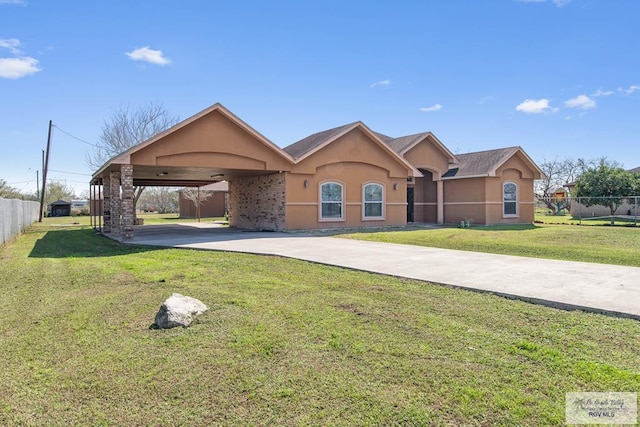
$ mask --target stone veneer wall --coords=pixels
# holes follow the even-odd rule
[[[280,173],[251,177],[235,178],[229,181],[229,222],[232,227],[260,230],[278,231],[285,228],[285,173]]]

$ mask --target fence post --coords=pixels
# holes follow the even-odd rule
[[[582,225],[582,209],[583,205],[581,203],[581,197],[576,198],[578,199],[579,217],[579,225]]]

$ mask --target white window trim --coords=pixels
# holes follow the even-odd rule
[[[518,201],[519,197],[519,187],[517,183],[512,181],[506,181],[502,183],[502,218],[515,218],[519,217],[519,205]],[[515,200],[511,203],[515,203],[516,213],[514,214],[505,214],[505,187],[507,184],[511,184],[515,185],[516,191],[516,195]]]
[[[320,182],[318,188],[318,222],[342,222],[346,220],[346,214],[345,209],[346,205],[345,200],[345,184],[337,180],[326,180]],[[322,186],[326,184],[335,184],[340,185],[342,194],[341,195],[341,218],[323,218],[322,213],[323,200],[322,199]],[[331,203],[336,203],[334,202],[328,202]]]
[[[370,181],[362,184],[362,212],[361,210],[362,221],[377,221],[386,219],[385,198],[386,194],[385,187],[382,183],[374,181]],[[379,202],[368,202],[371,203],[381,203],[381,216],[374,217],[365,215],[367,203],[365,199],[365,186],[374,184],[373,185],[379,185],[382,189],[382,200]]]

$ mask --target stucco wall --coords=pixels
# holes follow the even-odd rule
[[[435,141],[430,137],[427,138],[412,148],[404,154],[404,158],[417,168],[423,169],[427,169],[431,171],[437,171],[435,179],[439,179],[441,174],[445,173],[447,171],[450,158],[438,147]]]
[[[0,198],[0,245],[1,245],[18,235],[28,227],[38,220],[40,203],[33,201],[25,201],[14,199],[8,199]]]
[[[486,224],[486,191],[485,178],[465,178],[467,179],[444,180],[444,222],[447,224],[455,224],[465,220],[471,220],[475,224]]]
[[[504,164],[497,172],[498,176],[487,178],[487,224],[533,223],[534,219],[534,213],[535,207],[533,189],[533,180],[531,171],[523,165],[518,164],[519,159],[514,158]],[[518,201],[516,217],[503,217],[502,194],[504,182],[514,182],[517,186],[517,199]]]
[[[160,140],[136,152],[131,155],[131,163],[138,165],[189,167],[210,167],[214,165],[231,169],[260,170],[288,170],[291,164],[272,149],[232,121],[219,111],[213,111],[190,124],[166,136]]]
[[[321,149],[292,167],[291,172],[287,173],[286,198],[286,229],[316,229],[384,226],[406,224],[406,182],[409,171],[408,167],[373,140],[366,133],[359,129],[355,129]],[[336,220],[322,220],[320,213],[320,185],[327,181],[334,181],[343,185],[344,196],[343,205],[343,218]],[[363,184],[373,182],[383,185],[383,200],[384,220],[364,218],[363,209]]]
[[[352,162],[340,162],[319,167],[314,175],[287,173],[287,188],[286,229],[314,229],[402,225],[406,224],[406,178],[389,178],[387,170],[369,164]],[[320,215],[320,185],[327,181],[334,181],[343,185],[344,195],[343,205],[344,217],[339,220],[321,220]],[[384,220],[372,220],[363,218],[363,184],[373,182],[383,185]]]
[[[266,230],[277,231],[285,228],[285,173],[280,173],[251,177],[235,178],[229,181],[229,218],[230,226],[234,227],[258,230]]]
[[[445,223],[456,224],[463,220],[470,220],[475,224],[507,224],[530,223],[534,222],[533,178],[524,177],[533,175],[529,170],[523,171],[511,168],[521,162],[518,160],[513,163],[507,163],[505,167],[497,171],[498,176],[448,180],[444,181],[445,195],[444,217]],[[503,216],[503,185],[506,181],[517,184],[518,198],[517,217]]]

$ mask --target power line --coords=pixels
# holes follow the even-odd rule
[[[58,126],[54,124],[53,126],[60,131],[69,136],[85,144],[98,148],[100,148],[100,146],[96,144],[91,143],[78,137],[77,137],[62,129]]]
[[[77,175],[88,176],[93,176],[90,174],[80,173],[64,171],[57,170],[51,169],[49,169],[49,171],[54,172],[69,174]]]

